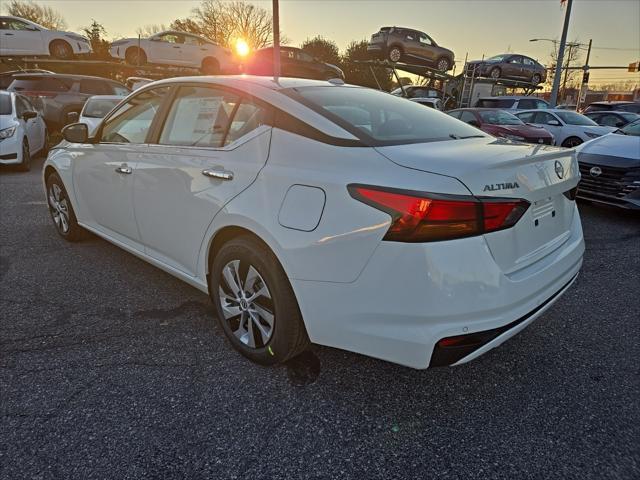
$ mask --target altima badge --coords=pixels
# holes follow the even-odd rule
[[[597,177],[601,175],[602,171],[600,167],[596,166],[595,166],[591,168],[589,172],[592,177]]]
[[[563,179],[564,175],[564,168],[562,164],[558,161],[556,159],[555,164],[555,172],[559,179]]]

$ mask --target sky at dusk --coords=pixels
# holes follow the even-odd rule
[[[401,1],[397,0],[280,0],[281,31],[290,39],[290,45],[298,45],[306,39],[318,35],[334,40],[342,50],[350,41],[366,39],[380,27],[396,25],[415,28],[426,32],[440,44],[453,50],[460,69],[467,52],[470,59],[511,51],[527,54],[546,64],[552,45],[548,42],[528,42],[533,38],[559,38],[562,29],[563,13],[559,0],[447,0]],[[569,39],[586,43],[592,37],[594,46],[590,65],[625,65],[640,58],[640,0],[574,0]],[[48,5],[62,13],[71,29],[76,30],[95,19],[104,25],[110,37],[135,36],[137,27],[152,24],[169,24],[173,19],[187,17],[200,2],[188,0],[47,0],[37,2]],[[640,80],[640,76],[621,70],[592,71],[592,81]],[[254,1],[253,3],[271,11],[271,1]]]

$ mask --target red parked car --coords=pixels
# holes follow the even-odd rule
[[[543,128],[527,124],[514,115],[503,110],[484,108],[464,108],[449,111],[448,114],[477,128],[496,137],[501,137],[520,142],[540,144],[552,145],[554,141],[553,135]]]

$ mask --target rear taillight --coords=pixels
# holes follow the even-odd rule
[[[445,195],[398,190],[390,188],[362,185],[348,185],[350,196],[360,201],[391,215],[392,223],[384,238],[384,240],[406,242],[422,242],[437,241],[479,235],[512,227],[517,223],[529,206],[529,202],[522,199],[480,198],[469,196]]]

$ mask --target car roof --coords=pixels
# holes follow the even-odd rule
[[[636,101],[624,100],[620,100],[622,101],[599,101],[590,103],[589,105],[616,105],[631,104],[640,103],[640,102]]]
[[[50,73],[38,72],[35,73],[30,73],[18,74],[14,77],[16,80],[23,79],[54,78],[80,80],[84,79],[101,80],[109,82],[121,84],[118,81],[102,77],[83,75]]]
[[[237,86],[242,87],[258,86],[276,91],[285,89],[318,86],[346,86],[358,88],[365,88],[353,85],[337,85],[328,81],[286,77],[279,77],[277,82],[272,76],[235,75],[221,75],[219,76],[201,76],[177,77],[160,80],[144,86],[167,84],[196,82],[194,83],[206,83],[231,87]]]
[[[526,99],[532,99],[541,100],[547,102],[544,99],[536,97],[524,95],[516,96],[518,95],[515,95],[511,96],[498,96],[480,97],[479,100],[486,100],[507,99],[513,100]]]

